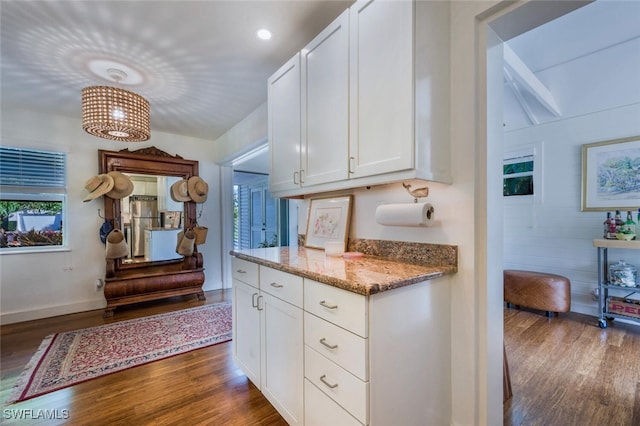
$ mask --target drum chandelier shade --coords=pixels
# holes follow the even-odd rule
[[[119,88],[106,86],[92,86],[82,89],[82,127],[88,133],[101,138],[126,142],[136,142],[150,140],[150,116],[149,102],[141,96],[130,91]]]

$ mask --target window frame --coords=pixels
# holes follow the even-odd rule
[[[533,176],[533,194],[521,195],[517,195],[505,196],[503,193],[503,201],[508,204],[543,204],[543,151],[544,145],[542,141],[527,144],[511,147],[504,152],[502,165],[503,171],[502,175],[503,183],[505,179],[527,175]],[[533,165],[533,171],[513,174],[504,174],[504,166],[508,164],[510,159],[528,157],[532,157]]]
[[[5,201],[60,202],[62,205],[61,211],[62,221],[62,243],[58,245],[34,246],[4,247],[0,247],[0,256],[6,255],[57,252],[70,251],[70,234],[68,204],[68,192],[67,167],[68,153],[63,151],[59,151],[43,149],[22,147],[5,146],[4,148],[26,151],[32,151],[49,152],[58,155],[62,155],[64,159],[64,187],[57,187],[14,185],[0,185],[0,200]]]

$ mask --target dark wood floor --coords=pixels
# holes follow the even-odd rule
[[[232,362],[231,342],[223,343],[106,376],[22,402],[5,406],[15,381],[45,336],[53,333],[87,327],[229,300],[231,291],[206,292],[207,301],[196,301],[193,297],[176,298],[119,308],[113,318],[103,319],[101,310],[1,326],[1,366],[0,397],[2,408],[0,424],[20,424],[127,425],[287,425],[284,420]],[[20,411],[57,410],[58,417],[65,417],[63,410],[68,410],[68,419],[32,421],[13,421],[7,413],[7,409]]]
[[[549,319],[538,312],[504,309],[505,341],[514,396],[504,405],[504,425],[640,425],[640,326],[615,322],[607,329],[600,329],[593,317],[570,313]],[[232,362],[231,341],[109,375],[19,403],[3,407],[1,424],[147,425],[286,425],[284,421],[260,393]],[[16,379],[45,336],[57,332],[87,327],[228,300],[231,291],[207,292],[207,301],[199,302],[192,298],[179,298],[147,303],[119,309],[113,318],[103,319],[101,310],[9,325],[1,327],[1,365],[0,398],[6,400]],[[68,410],[69,419],[18,422],[7,418],[5,410]]]
[[[624,425],[635,426],[640,425],[640,326],[613,321],[606,330],[598,328],[596,318],[573,313],[563,314],[550,319],[536,312],[505,309],[504,315],[505,342],[514,396],[504,406],[504,425],[580,425],[597,426]]]

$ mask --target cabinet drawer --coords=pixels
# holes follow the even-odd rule
[[[363,425],[359,422],[344,409],[322,392],[313,384],[309,380],[305,379],[305,426],[324,426],[328,425],[351,426],[361,426]]]
[[[268,267],[260,266],[260,289],[265,292],[270,294],[296,306],[302,308],[303,300],[303,278]]]
[[[321,390],[324,393],[341,406],[362,423],[368,424],[368,415],[369,411],[368,400],[369,384],[360,380],[350,373],[324,357],[314,350],[305,345],[305,377]]]
[[[365,296],[354,293],[311,280],[305,280],[304,304],[304,309],[322,318],[348,330],[364,338],[368,337],[368,316],[367,299]]]
[[[368,381],[368,349],[367,340],[359,336],[311,314],[305,312],[304,320],[305,340],[305,344],[314,349],[318,352],[364,381]]]
[[[233,278],[246,283],[255,287],[258,287],[259,279],[258,264],[234,257],[232,259],[232,276]]]

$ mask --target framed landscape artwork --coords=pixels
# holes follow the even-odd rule
[[[582,145],[582,194],[581,211],[637,210],[640,206],[640,136]]]
[[[325,198],[311,199],[310,202],[305,241],[305,247],[324,249],[325,242],[332,241],[338,241],[347,242],[351,211],[352,195],[333,198]]]

